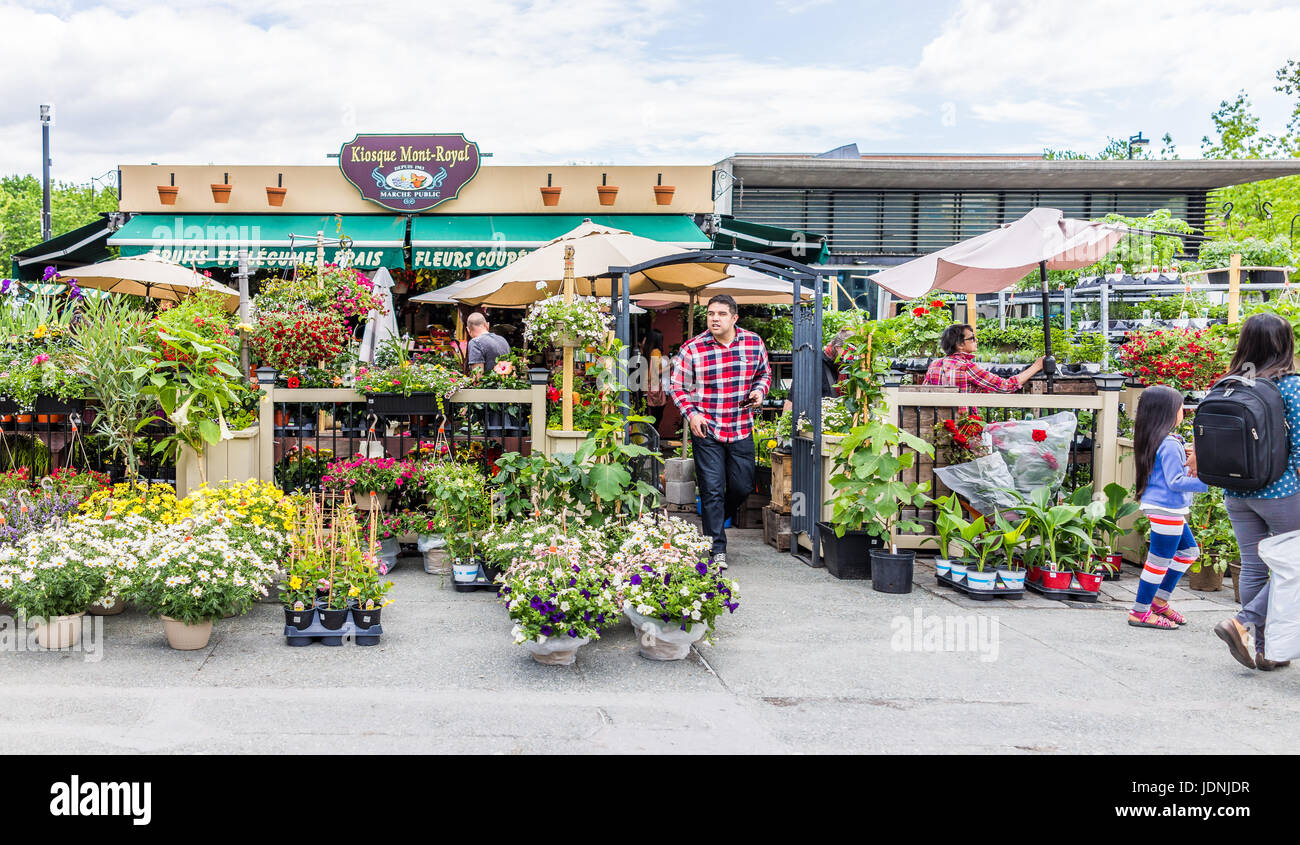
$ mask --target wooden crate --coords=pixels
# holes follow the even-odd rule
[[[792,482],[792,454],[775,452],[771,453],[772,472],[771,493],[771,505],[780,513],[789,515],[791,508]]]
[[[1098,391],[1096,383],[1092,378],[1065,377],[1054,379],[1054,393],[1061,395],[1096,395]],[[1025,392],[1029,394],[1046,394],[1047,381],[1034,379],[1026,384]]]
[[[790,515],[782,513],[770,505],[762,509],[764,542],[780,551],[789,551],[791,542]]]

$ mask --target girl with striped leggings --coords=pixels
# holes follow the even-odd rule
[[[1149,550],[1128,624],[1132,626],[1169,630],[1186,623],[1186,619],[1167,602],[1179,580],[1199,554],[1199,549],[1187,521],[1193,494],[1207,491],[1208,487],[1196,477],[1195,455],[1174,432],[1183,419],[1182,394],[1168,387],[1152,387],[1144,390],[1138,402],[1134,430],[1136,479],[1135,494],[1150,523]]]

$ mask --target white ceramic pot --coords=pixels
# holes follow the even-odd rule
[[[957,560],[949,560],[950,575],[953,581],[961,581],[965,579],[967,571],[967,563]]]
[[[982,571],[968,568],[965,574],[967,586],[975,590],[985,590],[992,591],[995,587],[997,576],[997,572],[991,569]]]
[[[164,631],[168,644],[175,650],[195,650],[204,648],[209,642],[213,625],[212,621],[208,620],[194,625],[190,625],[166,616],[161,616],[164,623]]]
[[[52,617],[44,620],[34,620],[37,644],[48,649],[60,649],[72,647],[81,641],[84,612],[70,615]]]
[[[941,576],[946,575],[951,571],[951,559],[936,558],[936,574]]]
[[[452,563],[453,581],[460,583],[470,583],[477,580],[479,572],[479,565],[477,561],[472,559],[467,561],[457,559]]]
[[[535,661],[543,665],[571,665],[575,662],[578,649],[591,641],[589,637],[573,638],[566,636],[552,636],[542,643],[531,641],[524,643]]]

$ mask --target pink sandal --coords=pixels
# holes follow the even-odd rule
[[[1158,616],[1169,620],[1181,626],[1187,623],[1186,618],[1181,614],[1175,610],[1168,604],[1158,609],[1152,604],[1152,613]]]
[[[1140,615],[1139,614],[1137,620],[1133,620],[1131,612],[1128,622],[1129,626],[1169,630],[1178,628],[1175,623],[1154,613],[1151,609]]]

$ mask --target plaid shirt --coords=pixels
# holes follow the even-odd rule
[[[709,430],[716,439],[723,442],[735,442],[751,436],[754,412],[743,407],[750,392],[756,389],[765,397],[769,390],[771,375],[766,349],[761,338],[753,332],[737,327],[732,345],[724,347],[707,331],[691,339],[681,347],[673,367],[669,393],[686,420],[698,413],[706,418]]]
[[[950,356],[936,360],[929,365],[923,384],[927,385],[956,387],[962,392],[1009,393],[1018,391],[1021,386],[1017,379],[996,376],[977,366],[974,362],[974,355],[967,353],[956,353]]]

